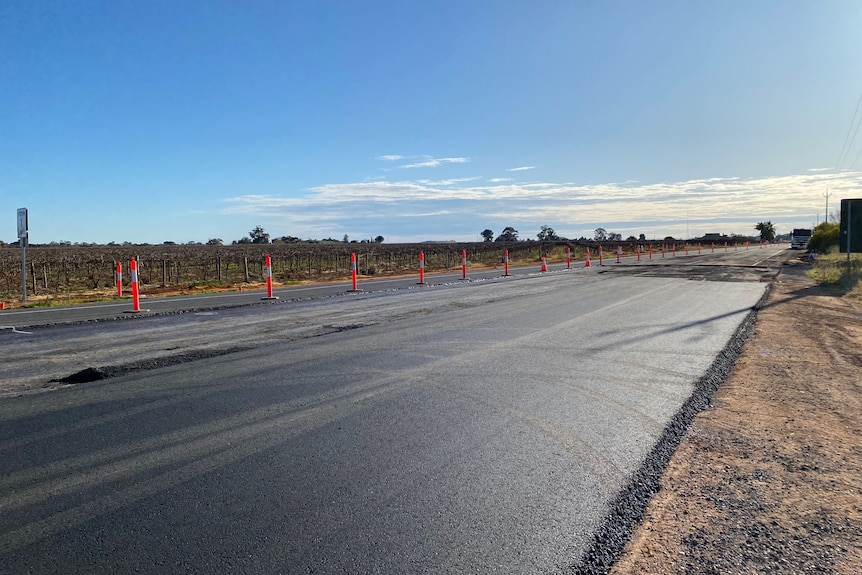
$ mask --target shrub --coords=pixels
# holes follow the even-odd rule
[[[831,247],[838,245],[839,241],[840,227],[838,223],[823,222],[815,227],[808,245],[808,249],[814,250],[818,253],[823,254],[827,253]]]

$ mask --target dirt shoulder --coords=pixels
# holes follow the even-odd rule
[[[821,287],[804,275],[807,265],[799,262],[786,266],[774,283],[766,304],[759,313],[754,332],[728,378],[715,395],[711,407],[698,415],[662,476],[660,490],[650,502],[644,517],[611,574],[677,574],[821,573],[862,574],[862,340],[862,306]]]

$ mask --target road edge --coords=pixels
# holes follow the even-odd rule
[[[761,297],[746,316],[707,370],[695,383],[694,391],[666,425],[661,435],[641,465],[610,504],[609,511],[602,520],[591,541],[589,546],[573,566],[565,571],[574,575],[605,575],[620,557],[634,531],[640,523],[650,500],[660,489],[660,480],[671,459],[684,439],[695,417],[710,406],[712,398],[720,386],[728,377],[745,344],[753,334],[758,313],[765,304],[773,286],[770,281]]]

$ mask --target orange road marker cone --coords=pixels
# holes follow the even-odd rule
[[[278,297],[273,295],[272,273],[272,269],[271,258],[270,254],[266,254],[265,256],[266,278],[267,296],[260,299],[267,300],[272,300],[279,299]]]

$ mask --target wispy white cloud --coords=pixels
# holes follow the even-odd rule
[[[437,167],[445,164],[462,163],[467,163],[470,158],[462,157],[458,157],[436,158],[424,156],[424,159],[420,161],[400,166],[407,169],[414,168]]]
[[[492,178],[488,180],[488,181],[492,183],[498,183],[510,181],[513,179],[509,178]]]
[[[292,235],[314,237],[309,227],[343,230],[360,223],[388,237],[394,234],[390,229],[403,226],[406,232],[421,234],[426,239],[438,237],[471,239],[476,231],[472,228],[511,225],[538,230],[541,225],[552,225],[557,232],[568,237],[591,236],[596,226],[627,235],[645,233],[650,237],[698,235],[708,232],[735,233],[754,233],[753,226],[759,221],[772,220],[778,230],[810,226],[822,213],[822,191],[829,187],[836,199],[858,196],[862,183],[862,172],[841,172],[808,171],[804,174],[744,179],[731,177],[655,183],[626,182],[582,185],[547,182],[515,183],[499,177],[480,184],[478,177],[430,181],[378,181],[326,184],[312,188],[295,197],[255,194],[228,198],[222,213],[228,215],[249,215],[283,221]]]
[[[432,186],[436,185],[443,186],[449,186],[457,184],[462,183],[479,180],[482,176],[476,176],[474,177],[458,178],[441,180],[435,181],[425,179],[417,180],[417,183],[424,185]]]
[[[378,160],[387,161],[396,161],[400,160],[404,158],[404,156],[398,155],[382,155],[377,157]]]
[[[810,172],[824,172],[832,170],[832,168],[831,168],[825,167],[827,168],[811,168],[807,170]]]
[[[517,167],[508,169],[505,171],[513,172],[530,170],[535,169],[535,166],[520,166],[522,167]]]

